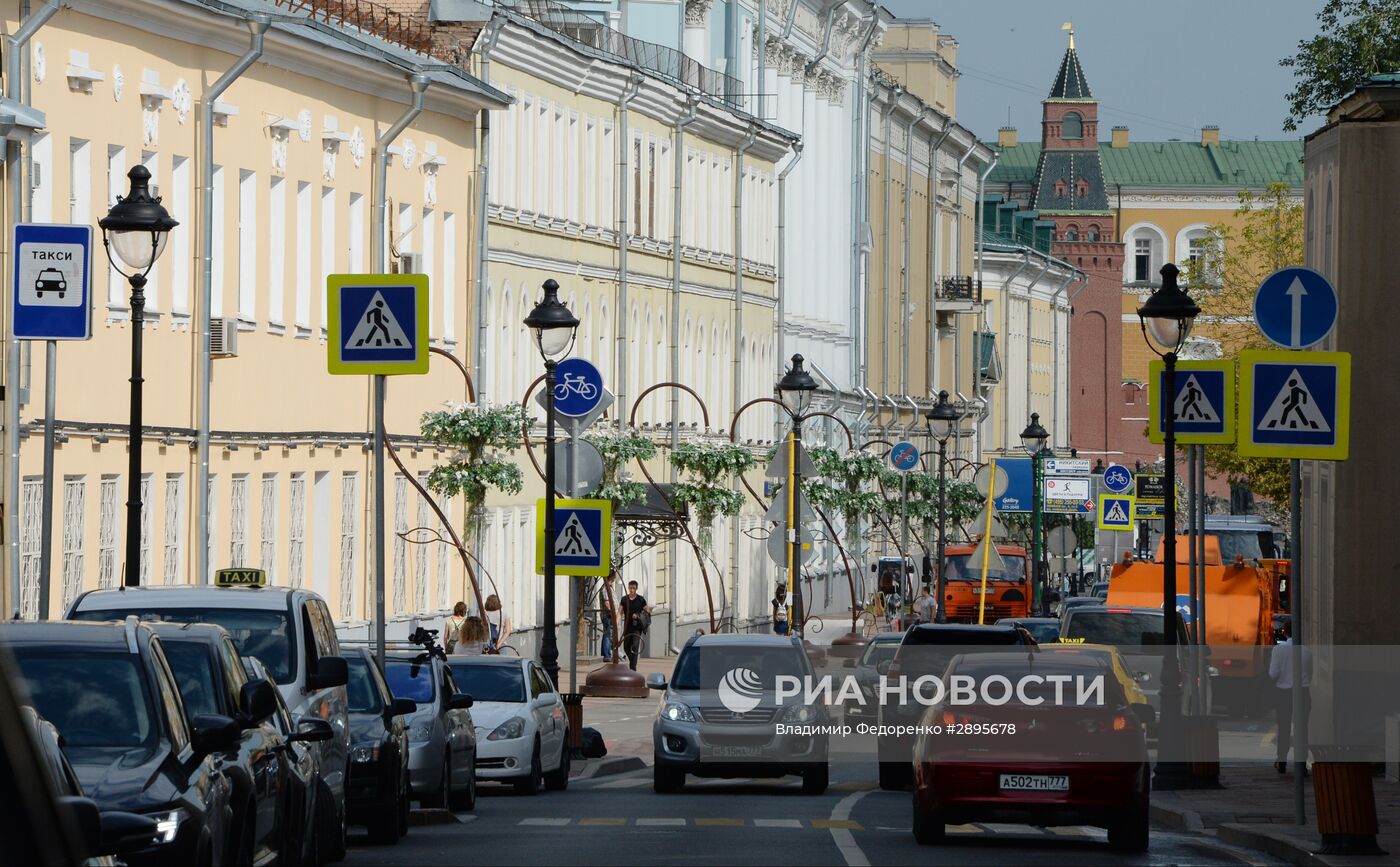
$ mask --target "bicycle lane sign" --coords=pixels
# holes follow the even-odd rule
[[[586,416],[597,407],[604,394],[602,375],[593,363],[581,358],[573,357],[560,362],[556,369],[556,383],[554,389],[554,410],[561,415],[576,418]]]

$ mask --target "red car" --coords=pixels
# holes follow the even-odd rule
[[[1092,655],[997,652],[960,656],[951,661],[944,683],[959,675],[970,675],[979,686],[975,704],[943,703],[932,705],[921,720],[925,730],[915,745],[913,832],[920,845],[942,842],[946,825],[983,821],[1023,823],[1039,826],[1092,825],[1107,828],[1110,845],[1124,851],[1144,852],[1148,845],[1150,772],[1141,721],[1153,714],[1149,705],[1129,705],[1113,673]],[[1081,703],[1078,685],[1082,683],[1098,690]],[[1002,704],[1002,677],[1011,686],[1010,700]]]

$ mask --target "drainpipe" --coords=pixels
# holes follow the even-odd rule
[[[487,398],[485,379],[488,315],[485,302],[488,284],[489,244],[489,227],[488,222],[491,132],[491,111],[484,108],[479,113],[480,142],[477,154],[478,184],[476,258],[476,342],[473,365],[473,381],[476,387],[477,401],[484,406]],[[480,41],[481,79],[490,84],[491,56],[504,24],[504,18],[493,17]]]
[[[929,396],[936,396],[940,389],[939,378],[940,369],[936,320],[939,281],[937,268],[940,263],[938,248],[941,241],[938,184],[938,165],[940,149],[954,128],[950,118],[945,118],[943,132],[930,150],[929,176],[930,198],[930,239],[927,270],[930,290],[927,306],[927,340],[928,353],[926,375]]]
[[[644,81],[642,75],[634,74],[618,103],[619,113],[617,155],[618,194],[615,209],[615,220],[619,255],[617,323],[615,379],[617,383],[616,415],[619,432],[623,430],[628,415],[627,398],[627,353],[628,258],[629,236],[627,222],[630,165],[629,154],[631,149],[628,106],[637,96]]]
[[[1000,332],[1004,340],[1008,339],[1009,331],[1009,303],[1015,280],[1021,276],[1030,265],[1030,251],[1023,251],[1023,261],[1014,273],[1004,283],[1001,295],[1002,321]],[[1010,411],[1010,395],[1006,393],[1003,402],[1003,440],[1001,444],[1003,449],[1010,449],[1012,442]]]
[[[195,386],[198,404],[196,424],[196,478],[192,498],[196,506],[194,555],[195,561],[194,582],[202,585],[209,581],[210,569],[208,545],[209,534],[208,491],[209,486],[212,373],[210,330],[213,265],[212,261],[214,196],[213,187],[213,118],[215,101],[263,54],[264,36],[272,21],[268,15],[258,14],[249,18],[246,23],[251,33],[250,48],[238,61],[212,84],[204,96],[201,107],[201,168],[202,200],[200,234],[201,280],[195,306],[199,332]]]
[[[1027,422],[1033,409],[1031,381],[1032,375],[1031,365],[1032,344],[1033,292],[1035,287],[1048,271],[1054,260],[1046,255],[1044,266],[1027,287],[1027,295],[1026,299],[1027,307],[1025,343],[1026,355],[1025,363],[1026,369],[1025,409]]]
[[[892,157],[891,118],[903,89],[897,86],[887,90],[888,100],[882,119],[885,156],[882,170],[883,208],[881,247],[882,267],[882,334],[888,335],[889,331],[890,235],[890,200],[891,196],[890,179]],[[882,391],[888,392],[889,383],[888,370],[889,340],[881,340],[881,379]]]
[[[744,299],[743,284],[743,184],[744,156],[757,140],[758,128],[750,124],[745,140],[740,144],[735,153],[735,169],[733,193],[734,303],[732,398],[735,413],[742,404],[742,364],[741,341],[743,330]],[[733,586],[734,614],[737,619],[740,598],[739,587],[740,517],[736,515],[732,520],[731,571]],[[735,496],[743,496],[737,477],[734,483]]]
[[[809,72],[817,67],[829,52],[830,42],[835,14],[843,4],[839,2],[833,2],[827,12],[824,27],[824,34],[821,49],[806,65],[806,71]],[[796,8],[796,2],[792,8]]]
[[[794,25],[796,11],[798,3],[794,2],[790,4],[787,17],[782,33],[782,41],[786,41],[789,37]]]
[[[968,148],[967,152],[959,159],[956,169],[956,175],[957,185],[955,193],[955,210],[958,216],[955,239],[955,270],[958,276],[964,276],[962,272],[962,222],[961,218],[963,214],[962,193],[962,169],[967,160],[976,149],[978,143],[975,136]]]
[[[975,260],[978,290],[980,295],[983,272],[983,259],[985,247],[985,242],[983,229],[985,189],[987,179],[998,163],[999,155],[994,153],[991,161],[979,176],[978,185],[978,195],[975,207],[976,232],[975,239],[976,243]]]
[[[9,574],[12,613],[18,617],[21,593],[19,531],[21,462],[19,433],[20,421],[20,365],[19,340],[10,340],[6,348],[4,445],[7,458],[7,468],[5,484],[5,515],[6,561]],[[8,40],[8,60],[5,79],[6,96],[15,101],[22,100],[24,48],[36,32],[56,14],[60,7],[59,0],[49,0],[31,14]],[[22,167],[21,144],[14,140],[6,142],[6,177],[11,196],[11,224],[21,220],[29,194],[29,186]],[[14,308],[12,303],[6,307],[12,321]],[[46,549],[41,555],[47,559],[52,553]],[[10,251],[10,264],[12,268],[14,252]]]
[[[804,142],[800,139],[793,143],[793,157],[781,171],[778,177],[778,257],[777,267],[778,281],[777,306],[777,359],[786,358],[785,336],[786,310],[785,300],[787,292],[788,277],[786,269],[786,228],[787,218],[786,185],[788,176],[802,159]]]
[[[1068,297],[1069,308],[1066,318],[1066,345],[1073,347],[1072,338],[1073,310],[1074,300],[1087,286],[1090,278],[1086,272],[1077,271],[1081,280],[1080,286],[1071,292]],[[1065,414],[1067,435],[1072,445],[1072,396],[1067,382],[1066,387]],[[1074,370],[1071,364],[1070,375]]]
[[[685,160],[684,147],[685,128],[696,120],[697,101],[693,97],[687,101],[686,112],[675,124],[674,166],[673,173],[672,293],[670,317],[670,380],[677,383],[680,379],[680,327],[682,280],[681,276],[682,256],[683,180]],[[668,544],[669,597],[671,609],[668,625],[668,649],[676,649],[676,627],[679,614],[678,587],[678,540],[672,539]],[[679,389],[670,388],[670,444],[673,455],[679,444]],[[670,470],[670,480],[673,484],[679,479],[673,465]]]
[[[913,132],[915,127],[929,115],[929,108],[923,105],[906,127],[904,206],[904,225],[902,233],[903,252],[900,317],[899,321],[901,342],[906,351],[901,353],[900,393],[907,395],[909,391],[909,374],[908,329],[909,325],[912,209],[913,160]]]
[[[766,0],[758,0],[757,7],[756,43],[758,56],[757,81],[756,92],[758,96],[756,110],[751,113],[761,118],[767,118],[766,108],[764,101],[767,65],[766,54],[767,26],[766,28],[767,10]]]
[[[863,314],[866,291],[864,276],[868,271],[868,251],[864,246],[863,228],[868,222],[869,98],[867,75],[867,52],[878,28],[878,7],[872,7],[869,27],[858,52],[856,74],[852,87],[853,104],[851,153],[852,157],[852,174],[851,213],[853,217],[850,232],[851,257],[850,292],[850,328],[852,333],[850,378],[853,385],[864,382],[866,336],[863,325]]]
[[[1051,430],[1053,441],[1062,441],[1054,435],[1054,426],[1060,422],[1058,390],[1060,365],[1059,354],[1060,344],[1058,319],[1059,315],[1059,298],[1067,289],[1070,283],[1074,281],[1075,275],[1072,270],[1051,296],[1050,320],[1053,334],[1052,349],[1051,415],[1054,420]]]

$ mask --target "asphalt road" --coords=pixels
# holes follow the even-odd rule
[[[919,848],[910,831],[910,793],[878,791],[870,766],[833,764],[831,789],[820,797],[802,796],[798,780],[690,780],[682,793],[661,796],[651,792],[651,770],[589,780],[573,780],[568,791],[520,797],[507,788],[483,784],[476,811],[436,825],[412,827],[408,836],[392,847],[371,846],[361,837],[355,838],[346,865],[460,864],[464,863],[617,865],[621,862],[676,865],[746,864],[767,860],[806,865],[874,865],[914,863],[1078,865],[1106,864],[1191,865],[1283,863],[1262,854],[1221,843],[1211,837],[1154,829],[1149,853],[1127,857],[1108,849],[1103,831],[1085,827],[1037,829],[1024,826],[981,824],[950,828],[947,846]]]

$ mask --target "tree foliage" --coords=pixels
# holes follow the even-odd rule
[[[734,477],[756,467],[756,459],[748,449],[734,445],[713,445],[701,443],[684,443],[672,450],[669,460],[684,480],[676,484],[673,490],[673,498],[677,504],[687,505],[693,512],[698,523],[700,543],[706,549],[710,548],[712,524],[718,515],[738,515],[743,505],[743,495],[730,487]]]
[[[610,428],[603,431],[586,433],[582,438],[598,449],[603,465],[603,473],[599,486],[588,496],[612,500],[614,512],[629,504],[642,501],[646,496],[646,484],[629,480],[626,468],[629,463],[635,460],[649,460],[655,457],[657,450],[654,442],[631,429],[621,432]]]
[[[499,453],[513,451],[521,445],[525,418],[523,409],[516,403],[488,405],[446,402],[446,409],[424,413],[420,421],[421,433],[435,444],[458,449],[445,464],[432,468],[426,484],[429,490],[447,497],[462,495],[466,502],[466,525],[470,537],[476,537],[484,519],[483,506],[488,489],[494,488],[509,494],[519,493],[523,487],[523,475],[519,466]]]
[[[1296,54],[1280,61],[1281,66],[1292,69],[1297,82],[1287,97],[1290,113],[1283,128],[1293,132],[1306,117],[1323,113],[1374,75],[1400,70],[1400,0],[1328,0],[1317,16],[1321,29],[1317,36],[1299,41]]]

